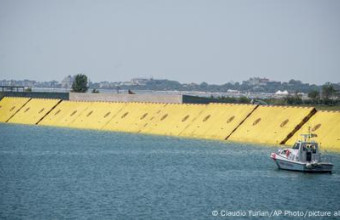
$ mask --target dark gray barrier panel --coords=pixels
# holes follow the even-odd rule
[[[69,100],[69,93],[53,92],[13,92],[8,91],[4,92],[0,92],[0,101],[3,97],[7,96],[12,97],[21,97],[38,98],[43,98],[56,99]]]
[[[217,103],[221,103],[221,101],[217,99],[213,98],[205,97],[193,96],[187,95],[183,95],[182,98],[182,103],[190,103],[194,104],[195,103],[200,104]]]

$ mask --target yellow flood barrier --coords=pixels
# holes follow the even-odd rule
[[[4,97],[0,102],[0,122],[6,122],[18,112],[22,106],[26,104],[30,99],[30,98],[9,97]]]
[[[167,104],[159,113],[152,118],[141,128],[140,132],[143,133],[177,136],[188,126],[200,115],[202,111],[204,111],[207,105],[192,104]]]
[[[70,124],[82,114],[82,112],[86,110],[92,103],[90,102],[82,102],[66,101],[62,101],[59,105],[54,108],[39,124],[44,125],[56,126],[67,127],[71,127]]]
[[[234,133],[232,133],[228,140],[242,142],[273,144],[277,145],[283,143],[292,135],[317,111],[313,108],[294,107],[274,106],[259,106],[238,128]]]
[[[123,109],[126,104],[125,103],[121,103],[115,102],[117,103],[101,102],[92,102],[92,104],[88,106],[86,110],[81,113],[75,120],[71,122],[69,126],[72,127],[90,129],[101,129],[114,117]]]
[[[122,110],[105,125],[102,129],[105,130],[115,131],[132,132],[139,132],[142,127],[151,119],[155,117],[155,115],[159,114],[164,106],[167,104],[155,103],[127,103]]]
[[[201,114],[185,129],[180,133],[181,136],[194,137],[199,138],[210,139],[225,140],[251,113],[258,106],[255,105],[229,104],[209,104]]]
[[[294,136],[289,139],[286,143],[288,145],[293,145],[296,140],[302,140],[301,134],[308,134],[310,128],[310,132],[318,136],[312,139],[316,141],[321,145],[321,149],[325,149],[333,151],[340,151],[340,112],[338,111],[331,112],[325,111],[319,111],[306,123],[305,123],[303,127],[294,134]]]
[[[10,123],[31,124],[36,124],[48,114],[51,110],[53,108],[60,102],[60,99],[41,99],[35,98],[26,103],[24,107],[19,110],[8,122]]]

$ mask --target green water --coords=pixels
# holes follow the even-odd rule
[[[66,129],[60,128],[0,124],[0,219],[235,219],[231,217],[220,216],[228,212],[246,212],[246,216],[236,219],[249,218],[249,211],[305,211],[309,210],[334,212],[340,209],[340,154],[330,154],[334,166],[334,174],[308,174],[278,170],[269,156],[276,148],[222,142],[185,139],[167,137]],[[273,219],[286,219],[287,216],[280,215]],[[212,215],[216,209],[218,217]]]

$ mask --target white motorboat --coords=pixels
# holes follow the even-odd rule
[[[319,150],[319,144],[316,142],[310,139],[317,136],[314,134],[304,134],[304,141],[297,141],[292,148],[279,149],[277,153],[272,153],[271,157],[277,165],[279,169],[307,172],[325,172],[332,173],[333,164],[322,160],[320,151]]]

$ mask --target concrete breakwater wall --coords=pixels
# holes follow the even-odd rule
[[[87,101],[118,102],[137,102],[160,103],[164,103],[168,104],[173,103],[173,104],[178,103],[186,103],[207,104],[212,102],[217,103],[221,103],[222,101],[215,98],[207,97],[202,97],[189,95],[177,94],[158,94],[154,93],[148,94],[124,94],[102,93],[78,93],[70,92],[67,100],[74,101]],[[34,98],[36,97],[31,97]],[[52,97],[47,97],[50,98]]]
[[[319,136],[315,140],[320,142],[323,149],[340,152],[340,112],[329,112],[317,111],[313,108],[281,106],[265,106],[234,104],[182,104],[160,103],[116,102],[96,102],[64,101],[57,99],[46,99],[5,97],[0,102],[0,122],[77,128],[152,134],[188,137],[195,138],[221,140],[256,143],[270,145],[281,145],[294,143],[302,133],[307,133],[309,126],[313,132]]]
[[[69,95],[69,100],[72,101],[93,101],[114,102],[150,102],[171,103],[182,103],[182,95],[175,95],[163,94],[159,95],[155,94],[123,94],[101,93],[78,93],[70,92]]]

